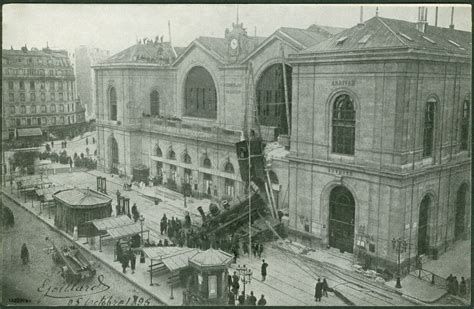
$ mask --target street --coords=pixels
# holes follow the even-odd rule
[[[56,306],[75,305],[94,305],[98,306],[111,305],[131,305],[136,306],[161,305],[157,300],[141,290],[87,252],[82,251],[86,258],[90,261],[97,271],[96,275],[89,279],[85,279],[75,286],[68,285],[60,274],[60,269],[53,261],[51,255],[42,249],[52,246],[44,239],[47,237],[54,242],[56,246],[73,243],[54,230],[29,212],[7,199],[2,197],[3,205],[11,209],[15,217],[15,224],[13,228],[2,230],[3,262],[2,268],[3,278],[2,286],[3,292],[3,304]],[[30,257],[30,264],[22,265],[20,258],[20,250],[23,243],[27,245]]]

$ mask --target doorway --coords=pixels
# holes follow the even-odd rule
[[[352,253],[354,244],[354,232],[355,210],[355,201],[350,191],[345,186],[337,186],[331,191],[329,201],[329,246],[339,248],[343,252],[347,252]]]

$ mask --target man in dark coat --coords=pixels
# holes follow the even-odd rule
[[[267,273],[267,269],[268,265],[265,261],[266,260],[262,260],[261,270],[262,280],[263,281],[265,281]]]
[[[131,250],[129,250],[129,257],[132,273],[133,274],[134,274],[136,263],[136,257],[135,253]]]
[[[318,280],[315,287],[315,300],[320,302],[321,301],[322,293],[322,283],[318,277]]]
[[[452,281],[453,285],[453,293],[451,294],[456,295],[458,294],[459,287],[459,283],[456,276],[455,275]]]
[[[265,306],[266,304],[266,299],[265,299],[263,294],[262,294],[260,299],[259,300],[257,304],[259,306]]]
[[[329,288],[326,278],[324,278],[322,284],[322,291],[324,296],[328,297],[328,290]]]
[[[241,296],[240,294],[238,298],[239,304],[240,306],[244,306],[245,304],[245,294],[243,290],[241,294]]]
[[[467,288],[465,278],[463,277],[461,277],[461,281],[459,285],[459,296],[464,297],[466,297]]]
[[[22,262],[24,265],[28,263],[29,261],[29,253],[28,249],[26,245],[26,243],[24,243],[21,248],[21,253],[20,255]]]
[[[235,271],[234,274],[232,277],[233,281],[232,283],[232,287],[234,295],[237,295],[238,293],[238,291],[240,287],[239,281],[240,279],[238,275],[237,275]]]
[[[254,297],[254,293],[252,290],[251,293],[249,297],[249,305],[251,306],[255,306],[257,302],[257,300],[255,296]]]
[[[126,254],[122,254],[121,264],[122,264],[123,273],[126,273],[126,269],[128,266],[129,260],[129,256]]]
[[[161,236],[162,234],[167,232],[167,224],[168,220],[167,219],[166,214],[164,214],[161,220],[160,224],[160,228]]]
[[[257,251],[258,249],[258,257],[261,258],[261,254],[262,256],[263,250],[264,248],[262,243],[259,243],[258,246]]]
[[[235,296],[233,292],[229,290],[228,293],[228,305],[235,305]]]

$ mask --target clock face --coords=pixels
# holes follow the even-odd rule
[[[238,47],[238,43],[237,39],[232,39],[230,45],[230,46],[232,49],[236,49]]]

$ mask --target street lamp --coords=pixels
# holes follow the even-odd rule
[[[245,296],[245,289],[247,283],[248,285],[251,281],[252,277],[252,270],[248,268],[247,267],[246,265],[240,266],[242,265],[238,265],[237,270],[239,274],[240,279],[243,283],[243,291]]]
[[[145,219],[143,215],[141,214],[139,218],[141,226],[141,248],[143,248],[143,227],[144,221]]]
[[[400,278],[401,277],[400,272],[400,266],[401,262],[400,260],[401,254],[402,252],[406,252],[408,245],[407,241],[400,237],[396,239],[394,237],[392,240],[392,247],[397,253],[397,273],[396,288],[402,288]]]

